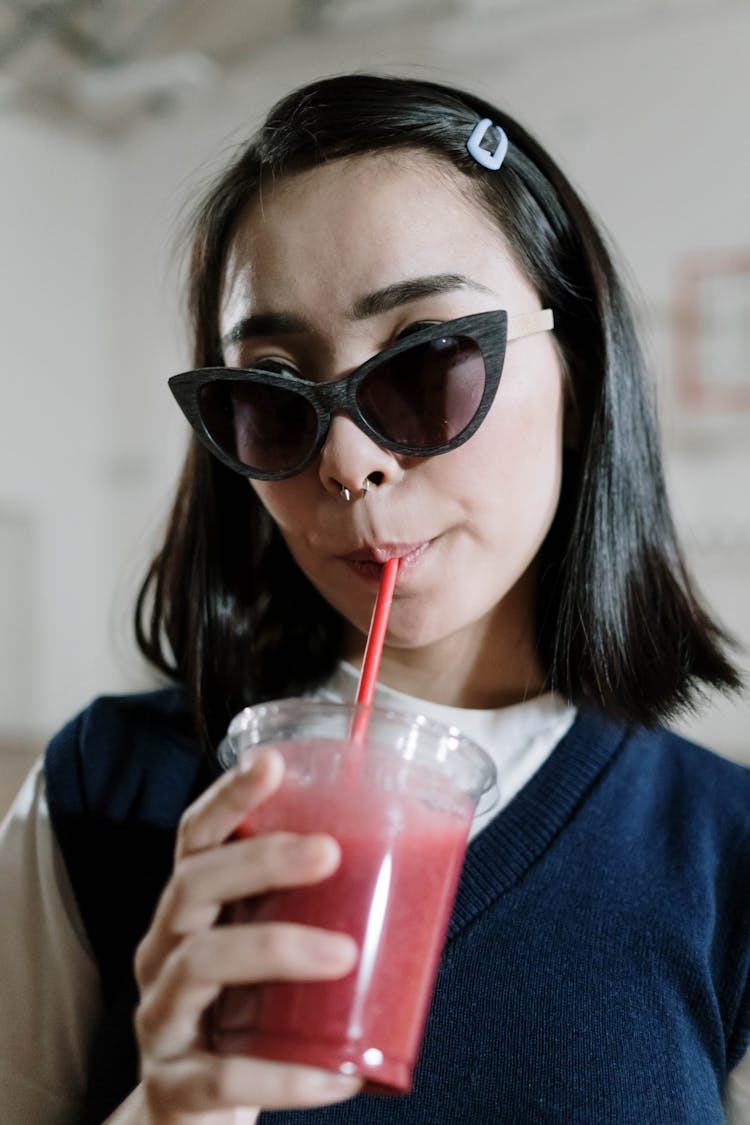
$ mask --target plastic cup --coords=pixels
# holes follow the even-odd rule
[[[212,1008],[208,1024],[213,1048],[221,1054],[238,1054],[309,1065],[363,1078],[365,1090],[409,1092],[473,816],[479,799],[495,786],[495,766],[487,755],[460,732],[421,716],[369,707],[363,724],[361,707],[299,699],[290,699],[246,709],[234,718],[219,753],[223,766],[232,766],[240,753],[273,745],[285,759],[285,775],[280,789],[247,817],[236,834],[246,836],[279,830],[330,833],[341,845],[342,861],[334,874],[314,886],[276,890],[226,906],[223,922],[288,921],[349,933],[361,951],[355,969],[343,979],[311,982],[282,981],[226,987]]]

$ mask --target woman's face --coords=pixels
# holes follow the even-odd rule
[[[343,414],[334,415],[326,443],[316,461],[296,477],[279,482],[251,482],[303,572],[350,624],[349,655],[356,656],[367,633],[381,562],[396,552],[402,559],[386,643],[409,658],[432,651],[474,664],[489,656],[515,661],[515,674],[531,688],[540,677],[534,646],[535,557],[553,518],[560,489],[563,406],[562,373],[551,332],[544,332],[509,342],[498,396],[478,431],[460,448],[436,457],[410,458],[382,449]],[[222,337],[251,315],[268,317],[254,323],[263,331],[228,345],[224,356],[228,365],[248,367],[263,357],[281,359],[309,380],[341,379],[416,323],[443,321],[486,310],[506,309],[510,316],[539,309],[539,297],[513,261],[503,237],[474,200],[464,178],[424,154],[349,158],[282,180],[249,207],[236,232],[226,270],[221,307]],[[374,481],[365,496],[361,486],[368,476]],[[350,490],[351,502],[342,499],[341,485]]]

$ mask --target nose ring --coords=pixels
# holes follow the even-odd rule
[[[342,484],[339,483],[339,497],[348,503],[352,498],[351,490]],[[369,476],[364,478],[361,488],[362,498],[365,497],[370,488],[371,482]]]

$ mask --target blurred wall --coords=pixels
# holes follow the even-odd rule
[[[546,143],[612,233],[636,281],[640,315],[659,384],[670,484],[689,555],[709,599],[727,623],[750,645],[750,414],[734,412],[700,417],[675,401],[671,306],[676,274],[685,255],[715,247],[749,247],[750,150],[746,144],[750,15],[747,5],[683,6],[636,7],[584,6],[570,16],[544,6],[510,18],[487,13],[458,21],[343,25],[264,48],[206,101],[142,123],[122,140],[105,142],[19,114],[0,115],[0,219],[1,237],[0,304],[3,350],[0,464],[0,738],[16,764],[94,694],[145,685],[153,679],[135,654],[129,623],[132,598],[167,507],[186,434],[166,387],[167,376],[189,363],[171,246],[186,202],[284,91],[312,77],[354,68],[410,73],[466,85],[506,106]],[[682,727],[730,756],[750,758],[747,699],[729,704],[717,703]],[[742,377],[750,381],[748,345]]]
[[[0,290],[2,325],[2,440],[0,444],[0,533],[2,546],[0,692],[2,725],[20,728],[48,724],[96,673],[101,643],[97,621],[109,599],[110,555],[100,531],[106,494],[101,476],[101,454],[113,421],[108,407],[108,370],[115,328],[110,299],[114,218],[111,161],[90,144],[63,135],[41,122],[0,117],[2,260]]]

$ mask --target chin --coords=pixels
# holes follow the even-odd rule
[[[446,627],[445,619],[438,622],[431,620],[403,620],[400,614],[393,614],[390,620],[385,643],[394,648],[415,650],[429,647],[446,640],[453,634],[454,630],[452,626]]]

